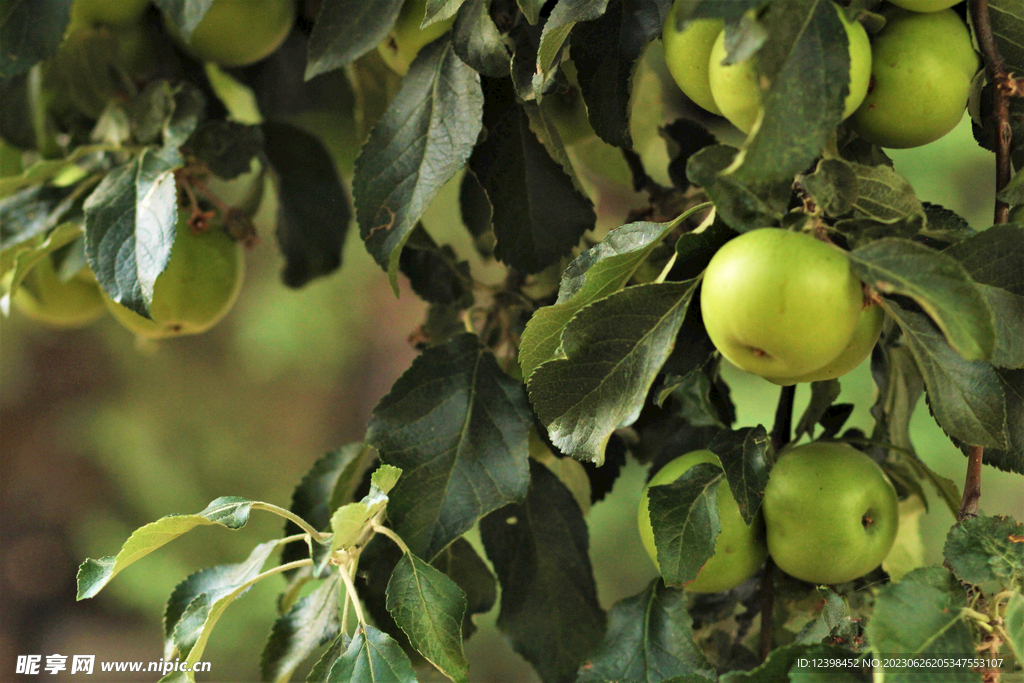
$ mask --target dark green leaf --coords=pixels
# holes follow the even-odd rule
[[[155,3],[174,26],[179,30],[186,41],[190,39],[192,33],[205,16],[215,0],[154,0]]]
[[[463,222],[473,239],[473,244],[478,253],[485,258],[490,258],[493,254],[495,240],[492,223],[493,209],[485,192],[472,170],[467,168],[460,183],[459,202],[460,215]]]
[[[64,220],[70,210],[72,188],[60,188],[42,185],[37,185],[21,191],[14,195],[0,200],[0,249],[6,250],[15,245],[22,244],[53,229]]]
[[[112,300],[144,316],[148,316],[155,281],[166,267],[176,232],[177,198],[174,171],[184,163],[177,149],[166,148],[162,150],[146,149],[130,162],[111,171],[102,181],[85,202],[86,249],[89,265],[102,288]]]
[[[417,556],[432,558],[487,513],[524,496],[527,488],[528,431],[532,421],[522,386],[503,373],[492,355],[482,348],[474,335],[462,334],[446,344],[426,349],[378,404],[369,423],[367,441],[378,450],[383,461],[401,466],[406,473],[392,492],[388,514],[397,531]]]
[[[952,211],[936,204],[925,202],[923,204],[927,220],[926,226],[920,233],[921,237],[940,241],[950,245],[969,238],[977,234],[964,218]]]
[[[1024,72],[1024,8],[1015,0],[989,0],[989,14],[996,46],[1005,61],[1008,68],[1016,72]]]
[[[977,288],[983,296],[993,312],[996,335],[996,342],[991,361],[994,366],[1008,368],[1024,368],[1024,296],[1020,296],[999,288],[976,283]]]
[[[475,632],[476,627],[472,620],[472,615],[485,613],[491,610],[497,598],[497,586],[495,578],[486,564],[477,554],[472,545],[463,538],[459,538],[443,550],[434,560],[432,564],[453,580],[466,595],[467,607],[462,626],[463,640],[467,639]]]
[[[413,555],[405,554],[395,567],[387,588],[387,608],[396,622],[406,634],[414,648],[448,677],[457,682],[466,681],[468,665],[463,649],[462,625],[467,606],[466,596],[459,586],[442,572]]]
[[[28,73],[23,73],[11,78],[0,78],[0,137],[13,146],[24,150],[36,148],[37,144],[36,133],[33,125],[31,100]]]
[[[463,309],[473,304],[472,279],[468,262],[459,260],[453,249],[449,245],[439,246],[422,225],[418,224],[412,232],[401,253],[399,264],[400,272],[408,278],[415,293],[427,302],[441,304],[460,304]]]
[[[614,430],[630,425],[636,420],[657,375],[671,350],[698,282],[694,281],[638,285],[616,293],[584,308],[566,326],[561,337],[560,356],[541,365],[530,377],[528,383],[532,403],[552,442],[560,451],[575,458],[601,464],[609,436]]]
[[[447,19],[456,14],[465,0],[426,0],[425,12],[425,16],[422,22],[421,29],[434,23]]]
[[[452,43],[456,53],[464,62],[482,75],[497,78],[507,77],[510,72],[510,56],[502,36],[491,17],[489,12],[491,0],[466,0],[459,9],[452,30]]]
[[[79,567],[77,581],[78,588],[77,600],[94,597],[113,577],[127,566],[174,539],[198,526],[217,524],[230,529],[238,529],[246,524],[253,501],[235,497],[222,497],[214,500],[202,511],[195,514],[167,516],[137,529],[126,541],[117,555],[104,557],[98,560],[88,559]]]
[[[679,590],[666,587],[659,578],[654,580],[639,594],[616,603],[608,613],[608,631],[602,644],[580,671],[578,683],[625,681],[641,683],[655,683],[672,677],[698,673],[708,676],[714,676],[713,670],[694,640],[691,617],[687,610],[687,596]]]
[[[723,683],[777,683],[783,681],[794,683],[854,683],[864,680],[855,669],[840,664],[840,660],[855,660],[858,654],[837,646],[792,644],[772,650],[766,662],[749,671],[730,671],[719,680]],[[801,659],[810,663],[821,659],[833,661],[835,666],[809,667],[801,666]]]
[[[537,65],[539,72],[545,75],[556,66],[563,45],[576,23],[598,19],[604,12],[610,0],[562,0],[555,5],[544,25],[539,47]]]
[[[798,422],[794,435],[794,440],[798,439],[804,434],[814,438],[813,430],[815,426],[830,407],[840,395],[841,388],[838,380],[833,379],[821,382],[812,382],[811,387],[811,399],[805,411]]]
[[[28,71],[32,66],[54,54],[62,40],[69,21],[72,0],[0,0],[0,78],[9,78]]]
[[[944,549],[944,557],[946,564],[961,581],[978,585],[997,581],[1002,590],[1024,590],[1024,525],[1010,517],[1000,516],[991,517],[983,516],[964,521],[952,527],[948,533]]]
[[[301,663],[307,659],[318,647],[337,637],[340,629],[339,609],[341,590],[341,583],[338,572],[333,573],[311,593],[303,597],[285,614],[277,618],[261,655],[260,667],[262,680],[274,682],[287,679]]]
[[[507,506],[490,514],[481,521],[480,530],[485,549],[497,573],[502,589],[498,627],[511,639],[514,649],[532,664],[546,683],[561,683],[574,680],[578,667],[600,642],[604,632],[605,616],[598,601],[588,551],[588,531],[579,506],[567,488],[544,465],[530,461],[531,482],[525,502]]]
[[[800,177],[799,181],[801,185],[827,215],[834,217],[840,217],[850,212],[858,198],[858,178],[852,164],[838,158],[821,159],[813,173]]]
[[[309,43],[309,55],[305,75],[306,80],[350,63],[373,49],[384,40],[394,25],[403,4],[403,0],[324,0],[312,32]]]
[[[557,354],[564,327],[580,309],[623,288],[637,270],[674,227],[675,223],[657,223],[637,222],[613,230],[598,244],[579,255],[564,271],[556,304],[538,309],[529,321],[522,336],[519,359],[524,377],[528,379],[537,367]]]
[[[943,253],[959,261],[975,282],[1003,289],[1020,296],[1024,296],[1024,273],[1019,265],[1024,261],[1024,227],[1012,224],[994,226],[945,249]]]
[[[965,360],[948,343],[939,330],[927,316],[902,307],[893,299],[883,299],[883,305],[901,327],[927,389],[930,407],[939,425],[950,435],[962,443],[1000,448],[1006,445],[1006,423],[1007,417],[1004,393],[998,376],[992,366],[986,362]]]
[[[853,204],[854,216],[858,218],[869,219],[880,223],[893,224],[903,221],[914,223],[920,230],[925,220],[925,211],[910,183],[888,166],[868,166],[860,164],[850,164],[856,175],[857,183],[857,197]]]
[[[964,268],[954,259],[945,254],[908,240],[891,238],[875,241],[849,253],[852,268],[860,279],[883,294],[901,294],[913,298],[939,326],[951,346],[967,360],[986,360],[990,358],[995,345],[995,332],[992,311]]]
[[[440,39],[421,50],[384,116],[375,126],[356,161],[353,191],[361,236],[374,259],[387,271],[397,295],[397,266],[402,246],[440,188],[462,168],[473,149],[481,129],[481,109],[483,101],[479,75],[456,56],[448,39]]]
[[[760,507],[769,474],[769,455],[771,451],[770,439],[764,427],[759,425],[754,428],[745,428],[735,431],[722,433],[709,444],[708,448],[718,456],[722,464],[731,492],[738,505],[744,520],[748,526],[753,522]]]
[[[726,477],[718,465],[703,463],[692,467],[672,483],[650,487],[649,492],[649,508],[659,566],[666,584],[673,586],[682,586],[693,581],[706,562],[713,556],[717,537],[721,530],[718,508],[718,486]]]
[[[351,639],[347,634],[342,633],[335,638],[313,667],[306,679],[306,683],[327,683],[327,678],[331,668],[336,660],[344,653]]]
[[[828,587],[819,586],[817,590],[818,596],[823,600],[819,614],[801,630],[798,636],[798,642],[809,645],[822,642],[826,638],[838,627],[840,627],[844,619],[849,620],[850,610],[844,598]]]
[[[252,160],[263,148],[263,135],[260,127],[240,124],[232,121],[217,120],[204,122],[192,135],[188,142],[188,152],[206,165],[214,175],[224,179],[232,179],[251,170]]]
[[[530,24],[535,24],[539,22],[541,10],[544,4],[544,0],[517,0],[517,3],[523,14]]]
[[[279,200],[276,237],[286,263],[281,278],[288,287],[300,287],[314,279],[334,272],[341,265],[342,249],[351,217],[349,202],[331,157],[319,139],[292,125],[278,122],[265,122],[262,127],[266,154],[276,182]]]
[[[358,628],[346,649],[335,661],[326,679],[327,683],[415,683],[417,679],[408,657],[397,643],[386,634],[372,626],[367,624]]]
[[[530,273],[538,272],[555,262],[576,246],[584,233],[594,227],[596,217],[590,199],[578,189],[560,164],[552,158],[530,127],[529,117],[521,106],[514,105],[505,110],[488,132],[486,139],[475,148],[469,163],[493,208],[493,223],[496,240],[494,253],[497,258],[518,269]]]
[[[917,569],[905,575],[899,583],[889,584],[880,590],[876,599],[873,618],[867,623],[866,632],[872,650],[882,658],[890,657],[968,656],[975,651],[971,635],[961,611],[966,604],[964,592],[953,576],[943,567],[931,566]],[[895,668],[883,667],[885,680],[900,683],[921,680],[921,668]],[[950,668],[941,671],[941,678],[930,679],[951,683],[962,681],[976,682],[980,680],[979,674],[967,668]]]
[[[744,183],[739,177],[723,172],[734,163],[738,152],[734,148],[722,145],[714,145],[704,148],[689,158],[686,169],[686,174],[691,183],[703,188],[715,203],[717,213],[729,227],[741,232],[777,224],[785,211],[790,195],[790,181],[760,185],[755,188]]]
[[[1006,399],[1008,447],[1004,449],[985,448],[984,462],[1006,471],[1024,475],[1024,370],[1005,370],[999,369],[997,373],[1001,382]]]

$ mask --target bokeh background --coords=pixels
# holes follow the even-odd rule
[[[199,528],[123,571],[95,600],[75,603],[75,570],[84,558],[114,554],[133,529],[169,513],[198,511],[218,495],[236,495],[288,506],[293,485],[321,454],[362,438],[371,409],[416,355],[407,337],[423,322],[426,308],[404,285],[398,300],[351,230],[341,271],[295,292],[279,284],[280,259],[273,244],[274,198],[269,197],[257,220],[263,242],[248,254],[248,269],[242,297],[226,320],[205,336],[142,345],[109,318],[81,331],[60,332],[45,329],[15,315],[0,324],[0,680],[29,680],[13,673],[17,654],[96,654],[98,660],[156,660],[162,653],[161,616],[164,602],[178,581],[201,567],[241,561],[253,545],[280,534],[279,518],[256,512],[245,529]],[[911,180],[921,198],[956,210],[980,230],[991,223],[994,158],[974,143],[967,117],[951,135],[920,149],[891,152],[897,169]],[[601,601],[606,607],[642,589],[655,574],[636,533],[636,510],[646,471],[631,461],[608,498],[588,512],[592,553]],[[206,681],[256,681],[259,652],[268,633],[282,579],[267,580],[233,605],[219,624],[204,657],[214,665]],[[473,681],[531,682],[537,679],[494,627],[498,608],[476,619],[482,628],[467,644]],[[962,483],[965,460],[935,425],[922,401],[912,423],[913,440],[922,458],[938,473]],[[779,388],[729,367],[739,425],[770,424]],[[457,214],[456,179],[431,207],[423,222],[439,242],[451,242],[463,257],[474,253]],[[982,504],[985,512],[1024,515],[1023,479],[985,467]],[[323,113],[300,122],[329,136],[342,174],[350,179],[355,130],[351,124]],[[873,385],[866,364],[842,379],[842,400],[859,405],[848,424],[870,432]],[[624,184],[594,180],[601,186],[601,231],[622,223],[629,208],[641,201]],[[943,537],[954,519],[933,495],[931,511],[922,517],[921,532],[929,562],[940,561]],[[495,281],[502,269],[471,258],[477,279]],[[608,149],[573,149],[585,165],[608,157]],[[668,157],[654,145],[644,156],[649,161]],[[797,415],[807,402],[806,384],[798,390]],[[155,676],[124,675],[106,680],[156,680]],[[66,673],[39,677],[48,681],[77,680]]]

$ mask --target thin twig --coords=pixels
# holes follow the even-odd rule
[[[985,57],[989,78],[994,85],[993,98],[993,110],[996,122],[996,191],[1000,191],[1009,183],[1012,173],[1010,153],[1012,134],[1009,118],[1009,95],[1016,90],[1007,70],[1005,62],[996,45],[989,14],[988,0],[971,0],[970,9],[978,43]],[[996,199],[994,221],[997,224],[1009,222],[1009,207],[1007,203]]]
[[[790,441],[792,418],[796,385],[789,385],[781,388],[771,435],[771,440],[773,448],[776,453]]]
[[[958,522],[978,516],[981,491],[981,473],[983,457],[983,446],[972,446],[969,450],[967,472],[960,509],[958,515]]]

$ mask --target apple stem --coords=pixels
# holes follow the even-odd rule
[[[790,441],[793,409],[796,389],[795,385],[781,387],[779,399],[776,410],[774,423],[771,434],[771,441],[773,449],[776,453]]]
[[[773,603],[774,599],[773,574],[774,563],[770,555],[766,561],[764,573],[760,588],[761,618],[759,637],[759,652],[762,663],[767,659],[772,650]]]
[[[972,446],[969,450],[967,472],[960,509],[958,515],[958,522],[978,516],[981,491],[981,470],[984,448],[980,446]]]

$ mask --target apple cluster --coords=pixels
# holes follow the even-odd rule
[[[871,458],[845,443],[813,442],[784,451],[772,469],[761,506],[750,525],[745,524],[728,483],[723,477],[717,489],[717,508],[720,524],[713,555],[684,589],[699,593],[717,592],[732,589],[755,574],[769,554],[779,568],[797,579],[817,584],[838,585],[866,575],[881,564],[893,546],[898,529],[898,500],[894,487],[880,468]],[[721,464],[719,458],[707,449],[681,455],[664,466],[650,481],[640,501],[638,523],[641,540],[655,565],[659,564],[650,515],[648,490],[652,487],[671,483],[699,463]]]
[[[858,135],[881,147],[902,148],[921,146],[944,136],[960,122],[966,108],[971,82],[980,65],[969,31],[957,13],[949,8],[959,0],[893,0],[880,11],[886,25],[870,39],[862,24],[849,18],[845,9],[832,4],[846,31],[849,60],[848,87],[842,117]],[[667,67],[683,93],[701,108],[724,117],[745,133],[753,131],[762,113],[761,94],[765,84],[756,66],[757,55],[728,64],[723,21],[716,19],[695,19],[680,25],[679,16],[685,3],[675,2],[662,30]]]

